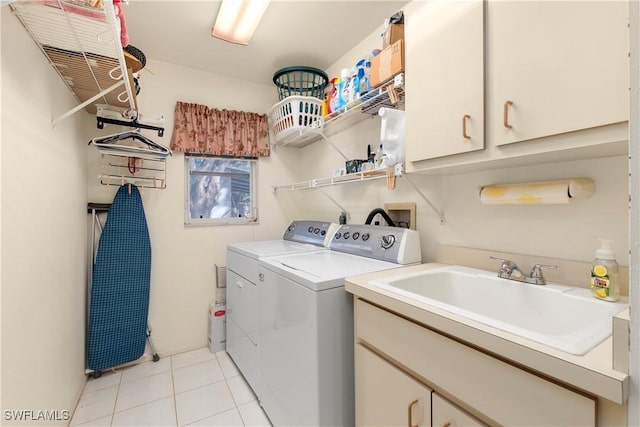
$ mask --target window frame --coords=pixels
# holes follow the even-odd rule
[[[238,225],[251,224],[259,224],[257,184],[258,165],[257,158],[247,157],[220,156],[204,155],[196,153],[185,153],[184,158],[184,164],[185,170],[184,177],[184,224],[189,227],[194,226]],[[217,160],[236,160],[249,162],[250,167],[249,188],[250,200],[253,213],[252,217],[235,217],[213,218],[191,218],[190,213],[190,202],[191,198],[190,187],[192,172],[190,165],[190,158],[205,158]],[[211,175],[232,176],[232,173],[227,174],[218,172],[210,173],[199,171],[197,175]]]

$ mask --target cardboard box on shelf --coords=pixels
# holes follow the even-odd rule
[[[378,55],[372,59],[371,68],[371,85],[375,88],[388,81],[398,74],[404,71],[404,63],[403,40],[398,40],[390,46],[386,48]]]
[[[404,40],[404,24],[391,24],[386,27],[383,37],[383,49],[384,49],[392,45],[399,40]]]

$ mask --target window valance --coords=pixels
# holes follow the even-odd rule
[[[175,109],[175,121],[171,144],[171,150],[183,152],[206,154],[216,156],[251,157],[269,157],[270,149],[267,115],[248,112],[214,109],[203,105],[183,102],[177,102]]]

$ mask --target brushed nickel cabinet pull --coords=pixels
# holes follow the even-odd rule
[[[509,100],[504,103],[503,122],[503,124],[505,128],[510,129],[513,127],[509,123],[508,114],[509,110],[509,106],[513,105],[513,102]]]
[[[467,133],[467,129],[466,124],[467,126],[467,120],[471,118],[471,116],[469,115],[464,115],[462,121],[462,134],[464,139],[471,139],[471,138]]]
[[[444,423],[443,423],[441,427],[450,427],[451,423],[448,421]]]
[[[417,427],[417,423],[416,425],[413,424],[412,417],[412,409],[418,402],[418,400],[416,399],[409,404],[408,409],[408,427]]]

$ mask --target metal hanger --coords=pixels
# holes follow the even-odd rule
[[[134,130],[130,130],[106,136],[93,138],[88,144],[93,144],[103,153],[111,154],[120,153],[124,155],[142,154],[151,155],[154,157],[160,157],[165,158],[172,155],[171,150],[167,147],[161,144],[157,143],[140,133],[139,129]],[[119,144],[118,142],[129,139],[134,139],[144,144],[148,148]]]

